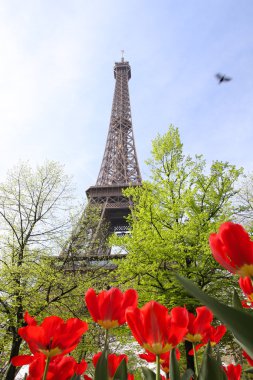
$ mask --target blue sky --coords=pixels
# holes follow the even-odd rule
[[[79,196],[84,198],[84,191],[96,182],[105,146],[109,123],[114,88],[113,65],[121,56],[120,50],[125,49],[125,59],[130,61],[132,69],[132,78],[129,83],[134,132],[139,161],[143,177],[147,178],[148,170],[144,162],[150,156],[151,140],[166,131],[169,124],[173,124],[179,128],[186,154],[202,153],[209,164],[213,160],[224,160],[246,168],[246,172],[252,172],[253,164],[252,146],[253,132],[253,0],[176,0],[131,0],[127,1],[111,0],[40,0],[1,0],[0,8],[0,180],[4,178],[6,171],[20,160],[28,160],[33,164],[40,164],[46,159],[58,161],[65,165],[66,172],[72,176]],[[234,78],[231,82],[219,85],[214,76],[218,71]]]

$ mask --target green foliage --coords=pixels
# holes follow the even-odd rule
[[[156,374],[148,368],[144,367],[142,367],[142,372],[145,380],[156,380]]]
[[[73,198],[69,178],[64,174],[60,165],[53,162],[47,162],[44,166],[40,166],[35,171],[26,164],[22,164],[10,171],[6,181],[0,185],[0,226],[1,230],[0,243],[1,250],[0,257],[0,318],[1,322],[0,345],[0,374],[4,371],[10,357],[18,355],[20,350],[25,353],[26,345],[21,345],[21,340],[17,332],[19,327],[24,325],[23,315],[26,310],[40,322],[45,316],[54,314],[64,318],[69,318],[73,316],[83,317],[85,309],[83,295],[86,289],[90,287],[93,278],[98,278],[98,273],[89,272],[85,266],[81,272],[72,267],[64,254],[58,256],[62,249],[61,242],[66,241],[72,226],[71,219],[69,215],[73,208]],[[87,229],[95,224],[95,210],[90,218],[86,220],[80,233],[84,246],[88,245]],[[8,368],[8,379],[13,379],[15,374],[13,368]],[[81,356],[81,352],[76,354]]]
[[[244,175],[243,180],[240,184],[240,188],[236,199],[237,200],[236,205],[236,207],[234,211],[234,219],[239,223],[244,225],[251,234],[252,236],[253,230],[253,194],[252,190],[253,186],[253,173],[248,173],[250,174]]]
[[[98,362],[95,369],[95,375],[94,380],[106,380],[108,379],[107,358],[108,354],[106,350],[105,349],[102,353],[102,354],[98,360]]]
[[[127,257],[118,263],[117,280],[135,288],[139,291],[141,303],[153,298],[169,307],[186,304],[190,308],[196,305],[196,301],[182,290],[171,274],[175,271],[195,280],[201,288],[205,289],[213,294],[219,293],[221,289],[220,284],[230,276],[226,272],[219,269],[209,252],[208,240],[210,232],[215,231],[220,223],[230,218],[233,211],[231,202],[236,192],[234,188],[235,183],[241,173],[235,166],[217,161],[213,163],[208,174],[204,159],[200,156],[191,157],[183,155],[183,149],[178,130],[172,126],[164,136],[159,136],[153,141],[152,158],[147,162],[151,168],[152,176],[150,181],[145,181],[141,187],[133,187],[126,190],[126,195],[132,199],[134,206],[129,220],[131,227],[131,235],[123,237],[115,237],[111,238],[111,244],[122,246],[128,253]],[[231,287],[235,286],[232,281]]]
[[[222,368],[221,363],[220,363],[212,356],[212,352],[210,343],[208,343],[205,350],[201,366],[199,375],[197,379],[200,380],[214,380],[212,379],[221,380],[226,380],[227,378],[226,374],[225,373]]]
[[[172,349],[170,355],[170,379],[173,380],[180,380],[180,371],[177,359],[176,358],[176,354],[175,349]]]

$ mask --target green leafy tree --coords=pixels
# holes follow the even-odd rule
[[[63,252],[62,242],[66,242],[67,237],[72,228],[69,213],[73,205],[72,190],[69,179],[64,173],[61,166],[54,162],[48,162],[44,165],[37,167],[35,171],[27,164],[21,164],[9,172],[7,180],[0,185],[0,226],[1,230],[0,243],[0,329],[0,364],[2,375],[6,371],[5,380],[14,380],[16,369],[11,365],[6,369],[6,365],[13,356],[18,355],[22,346],[22,342],[18,334],[18,328],[24,324],[23,315],[26,310],[33,316],[37,317],[38,321],[47,315],[57,314],[63,318],[82,315],[85,309],[83,301],[83,295],[91,280],[98,277],[96,270],[88,271],[85,262],[82,268],[74,271],[67,257]],[[97,215],[94,211],[83,223],[75,239],[83,241],[83,247],[87,246],[86,241],[90,235],[89,231],[93,225],[98,224]]]
[[[220,269],[210,254],[208,242],[209,234],[217,229],[220,223],[231,218],[233,211],[231,203],[236,193],[235,184],[242,171],[229,163],[216,161],[212,163],[209,172],[202,156],[189,157],[183,154],[183,146],[177,129],[172,126],[164,136],[159,135],[153,142],[152,157],[148,162],[152,175],[151,180],[143,182],[141,187],[127,189],[126,195],[132,199],[133,206],[130,218],[131,234],[119,238],[113,237],[111,243],[121,247],[129,253],[125,259],[118,261],[117,280],[138,289],[141,302],[145,302],[151,298],[161,302],[170,308],[176,305],[187,305],[189,310],[196,306],[196,301],[185,293],[174,278],[173,272],[180,273],[186,277],[194,280],[200,288],[212,293],[222,292],[224,288],[224,281],[230,275]]]
[[[239,191],[236,198],[236,207],[234,211],[234,219],[239,223],[243,224],[251,233],[252,235],[253,229],[253,190],[252,192],[253,184],[253,173],[250,173],[246,175],[245,174],[243,180],[241,181]]]

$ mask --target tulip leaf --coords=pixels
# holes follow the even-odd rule
[[[115,374],[113,378],[113,380],[127,380],[128,376],[127,371],[127,366],[126,361],[124,358],[120,363],[119,367],[117,369]]]
[[[144,377],[145,380],[156,380],[156,374],[148,368],[144,367],[141,367]]]
[[[198,378],[198,380],[226,380],[227,378],[225,373],[220,365],[212,356],[210,341],[206,347],[203,357],[200,372]]]
[[[253,331],[252,327],[253,323],[253,316],[245,312],[246,311],[236,309],[228,306],[218,301],[213,297],[208,295],[201,290],[190,280],[176,274],[175,275],[178,280],[187,290],[190,294],[198,299],[212,311],[218,319],[220,319],[233,334],[245,351],[253,358]]]
[[[176,358],[176,353],[175,348],[173,348],[170,353],[170,380],[180,380],[180,372],[178,362]]]
[[[240,310],[244,310],[243,309],[241,302],[241,301],[238,294],[236,290],[234,290],[233,297],[233,307]]]
[[[242,372],[248,373],[251,373],[252,375],[253,371],[253,367],[251,367],[247,369]]]
[[[194,374],[193,370],[189,368],[184,372],[184,373],[181,379],[182,380],[191,380],[193,378]]]
[[[219,348],[219,345],[217,345],[216,348],[217,355],[216,356],[216,360],[219,365],[222,366],[222,362]]]
[[[80,375],[76,375],[76,374],[72,376],[70,380],[81,380],[81,376]]]
[[[106,380],[108,379],[107,368],[107,350],[103,351],[101,356],[99,358],[95,369],[95,373],[94,380]]]

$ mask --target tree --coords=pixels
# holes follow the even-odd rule
[[[243,181],[241,182],[239,190],[236,199],[236,206],[234,214],[235,214],[234,217],[237,222],[243,224],[252,234],[253,230],[253,193],[252,189],[253,185],[253,173],[249,173],[249,174],[244,176]]]
[[[66,268],[64,258],[58,255],[60,251],[59,244],[67,239],[67,234],[71,227],[69,212],[72,207],[72,191],[69,178],[64,174],[61,166],[54,162],[48,162],[34,170],[27,164],[21,164],[9,172],[7,180],[0,185],[0,225],[1,229],[0,246],[1,250],[0,259],[0,306],[1,330],[0,339],[1,363],[2,371],[4,371],[6,361],[19,353],[21,345],[21,339],[18,334],[18,328],[24,324],[23,319],[24,312],[28,310],[31,315],[42,317],[59,311],[62,317],[80,314],[80,310],[84,291],[83,282],[88,286],[91,275],[78,272],[74,272]],[[6,380],[13,380],[15,376],[15,367],[11,366],[7,369]]]
[[[200,288],[212,293],[222,292],[221,285],[228,275],[217,266],[210,253],[208,242],[209,234],[217,229],[220,223],[231,218],[233,212],[231,202],[236,193],[235,184],[241,173],[241,169],[237,169],[234,165],[217,161],[213,162],[208,174],[206,164],[202,156],[196,156],[192,158],[183,154],[183,146],[177,129],[171,126],[164,136],[159,135],[153,142],[152,157],[148,162],[152,175],[151,180],[143,182],[141,187],[127,189],[126,195],[131,198],[134,206],[129,220],[131,227],[131,234],[122,238],[113,237],[112,244],[121,245],[128,253],[126,259],[118,262],[118,280],[124,283],[130,284],[139,290],[141,301],[144,302],[152,297],[166,305],[170,308],[176,305],[187,305],[188,309],[197,306],[195,300],[189,297],[186,293],[174,279],[173,272],[177,272],[191,279],[198,284]]]

